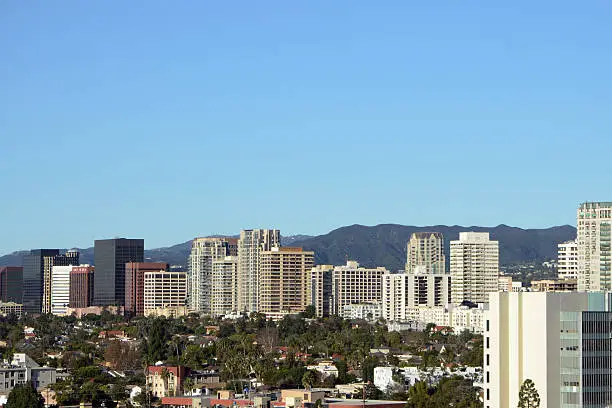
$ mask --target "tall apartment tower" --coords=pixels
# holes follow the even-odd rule
[[[612,402],[612,351],[610,347],[610,334],[612,330],[611,294],[607,293],[498,292],[490,294],[489,308],[485,313],[484,351],[484,408],[513,408],[518,406],[520,387],[526,379],[532,380],[541,400],[540,406],[565,408],[586,407],[609,407]]]
[[[56,305],[63,304],[63,308],[67,307],[68,302],[69,284],[69,273],[72,266],[79,265],[79,253],[77,249],[72,249],[63,254],[59,254],[54,257],[52,266],[50,272],[44,275],[43,290],[43,302],[42,309],[43,313],[64,314],[61,312],[53,312],[53,283],[55,280],[56,290],[56,298],[60,292],[61,300],[56,299]],[[59,275],[54,277],[54,274]]]
[[[176,316],[185,314],[186,310],[187,286],[187,276],[185,272],[157,271],[149,271],[144,273],[144,312],[145,316],[156,315]]]
[[[310,304],[315,305],[316,317],[327,317],[331,315],[334,309],[333,304],[333,275],[334,265],[317,265],[311,269],[311,286],[310,295],[311,297]]]
[[[372,304],[380,304],[382,300],[382,275],[389,272],[384,267],[372,268],[368,268],[360,267],[358,262],[348,260],[346,266],[338,266],[334,268],[332,286],[332,291],[334,299],[333,307],[334,305],[333,314],[341,315],[345,305],[369,303]]]
[[[50,298],[50,313],[55,315],[62,316],[66,314],[66,311],[69,305],[70,287],[70,274],[74,266],[60,266],[54,265],[52,268]]]
[[[254,312],[259,311],[259,268],[260,252],[265,251],[270,251],[273,247],[277,247],[281,246],[280,237],[280,231],[273,229],[255,229],[251,230],[242,230],[238,242],[238,311]]]
[[[125,265],[129,262],[143,262],[144,254],[144,239],[136,239],[114,238],[116,239],[95,240],[94,251],[95,272],[94,277],[94,304],[101,306],[110,305],[123,306],[125,303]]]
[[[213,266],[214,262],[223,260],[228,256],[237,256],[237,238],[215,237],[209,238],[195,238],[192,242],[192,246],[188,264],[188,306],[191,311],[209,314],[211,311],[211,295]]]
[[[14,302],[22,305],[23,295],[23,267],[5,266],[0,268],[0,301],[5,302]]]
[[[211,295],[211,316],[220,316],[232,313],[237,311],[237,290],[238,268],[238,256],[226,256],[225,259],[213,261],[212,270]]]
[[[81,265],[79,266],[73,266],[70,275],[70,284],[69,307],[72,308],[85,308],[91,306],[93,303],[93,297],[94,293],[93,289],[94,277],[93,279],[94,267],[89,265]]]
[[[53,265],[54,258],[59,254],[59,249],[37,249],[31,251],[23,257],[23,311],[27,313],[41,313],[43,309],[44,284],[46,275],[50,281],[51,272]]]
[[[557,259],[558,269],[558,279],[571,279],[578,280],[578,244],[576,240],[571,240],[558,244],[558,255]]]
[[[612,202],[588,202],[580,205],[577,211],[578,270],[578,291],[608,291],[612,290],[611,262]]]
[[[407,259],[405,271],[407,273],[418,272],[422,274],[441,274],[446,272],[446,267],[444,249],[444,239],[442,234],[437,232],[418,232],[412,234],[407,246]]]
[[[483,232],[460,232],[459,240],[451,241],[450,250],[451,292],[452,303],[459,304],[466,300],[475,303],[488,303],[490,292],[497,292],[498,288],[499,262],[499,242],[489,240],[489,233]]]
[[[149,272],[168,271],[169,267],[168,263],[156,262],[127,262],[125,268],[125,313],[134,316],[144,316],[144,273]]]
[[[267,251],[260,251],[259,280],[259,312],[274,317],[279,317],[288,313],[304,311],[310,303],[310,297],[311,271],[314,265],[314,252],[295,247],[274,247]]]

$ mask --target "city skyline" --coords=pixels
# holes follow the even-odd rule
[[[0,98],[0,131],[4,155],[0,165],[6,199],[0,203],[4,229],[12,232],[0,238],[0,254],[31,247],[84,246],[101,237],[144,236],[153,248],[201,235],[229,234],[243,228],[274,227],[291,234],[317,235],[343,225],[393,223],[405,224],[512,225],[531,228],[574,223],[569,209],[586,199],[597,200],[610,172],[607,108],[610,104],[612,56],[599,50],[610,48],[609,8],[605,3],[588,5],[516,2],[510,5],[416,4],[392,1],[382,6],[364,2],[243,4],[239,10],[230,5],[189,1],[171,6],[160,2],[136,2],[120,6],[108,2],[78,7],[69,4],[7,5],[0,16],[0,47],[7,62],[0,69],[6,83]],[[580,176],[578,168],[589,168],[589,177]],[[259,175],[247,183],[244,174]]]

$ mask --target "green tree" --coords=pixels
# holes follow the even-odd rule
[[[5,408],[44,408],[44,401],[42,397],[31,384],[29,383],[16,385],[10,393]]]
[[[302,313],[302,316],[305,318],[312,318],[316,317],[316,309],[314,305],[308,305]]]
[[[302,377],[302,385],[307,389],[311,389],[313,385],[317,382],[317,373],[311,370],[307,370]]]
[[[518,408],[539,408],[540,404],[540,398],[534,383],[531,379],[526,379],[521,386],[519,393],[519,397]]]
[[[408,390],[408,400],[406,406],[408,408],[427,408],[429,404],[430,397],[429,392],[427,385],[423,382],[419,381],[413,386]]]

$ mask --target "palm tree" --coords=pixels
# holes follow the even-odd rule
[[[170,374],[166,367],[163,367],[161,373],[161,378],[163,379],[164,389],[164,393],[165,395],[168,391],[169,385],[169,380]]]
[[[183,392],[186,394],[191,393],[195,387],[195,383],[194,383],[193,379],[188,377],[187,379],[186,377],[183,383]]]

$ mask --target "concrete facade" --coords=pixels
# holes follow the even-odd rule
[[[255,312],[259,311],[259,281],[260,283],[259,270],[260,252],[265,251],[269,251],[274,247],[281,247],[280,231],[275,229],[253,229],[251,230],[242,230],[238,242],[238,311]]]
[[[577,234],[578,256],[578,290],[587,292],[608,291],[612,290],[612,278],[611,274],[612,268],[611,250],[612,218],[612,202],[588,202],[580,205],[577,211]]]
[[[491,293],[488,311],[486,317],[484,339],[484,406],[490,408],[512,408],[517,406],[520,387],[527,378],[533,381],[541,399],[540,406],[568,408],[587,407],[608,407],[612,402],[612,395],[609,385],[612,379],[610,336],[612,329],[611,297],[609,293],[580,293],[521,292],[517,293]]]
[[[499,242],[489,240],[489,233],[477,232],[461,232],[459,240],[451,241],[450,250],[451,292],[452,303],[459,304],[465,301],[476,303],[483,303],[488,302],[488,293],[498,291],[499,262]]]
[[[558,279],[578,279],[578,244],[576,240],[572,240],[558,244],[558,253],[557,257],[558,273]]]

